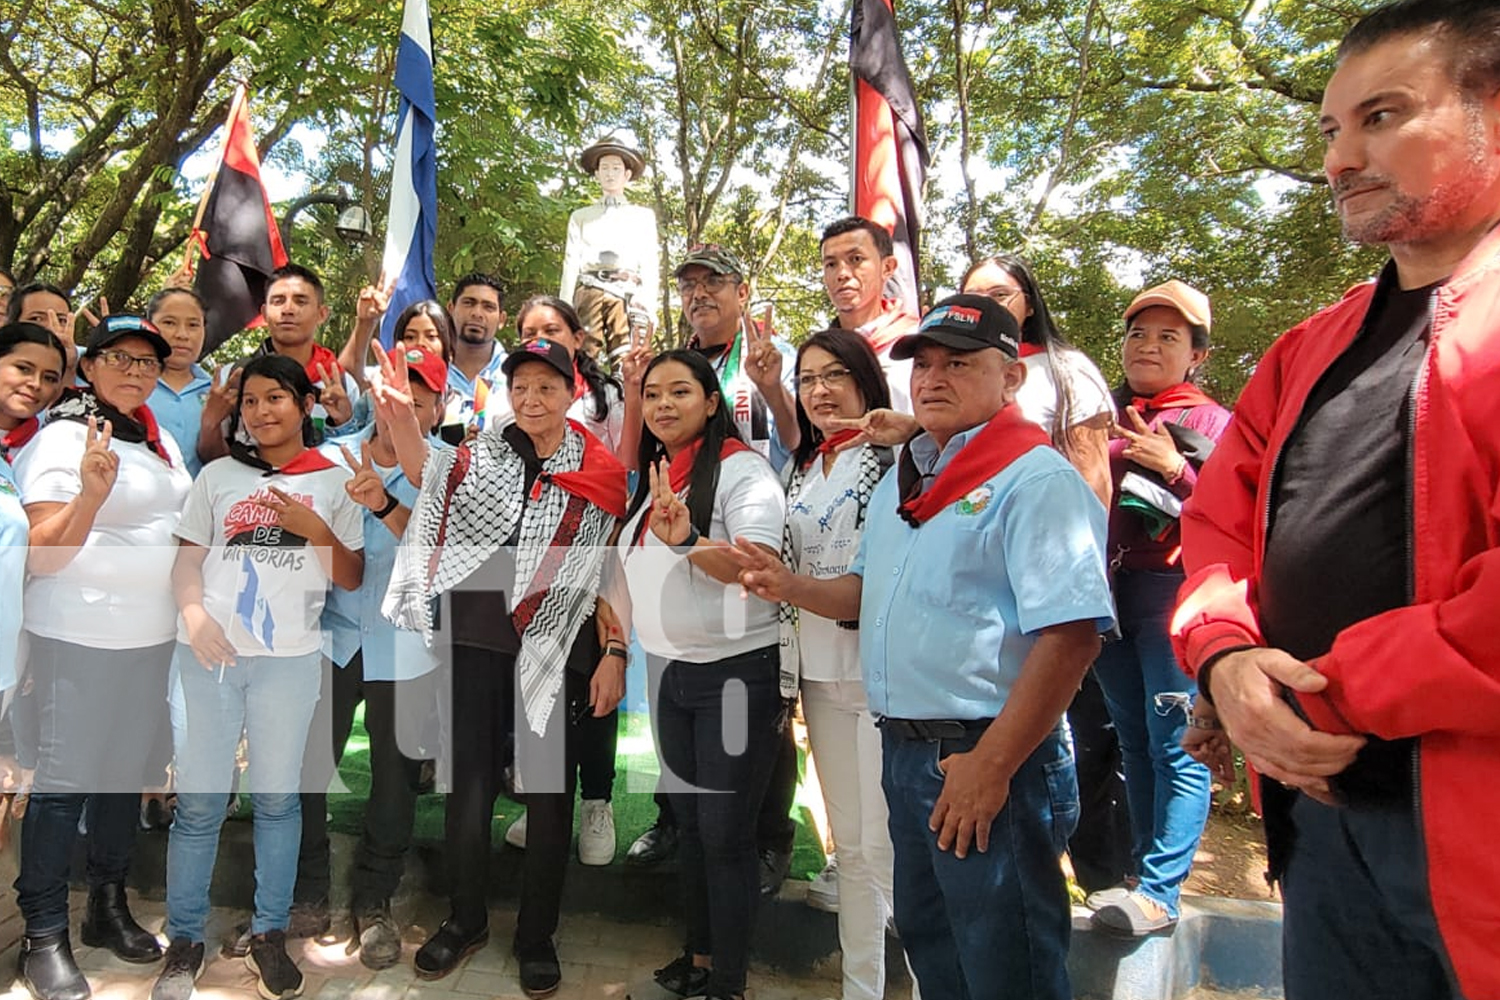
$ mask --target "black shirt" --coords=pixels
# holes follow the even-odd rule
[[[1413,573],[1409,541],[1410,438],[1412,393],[1425,350],[1435,285],[1404,291],[1397,286],[1393,264],[1382,275],[1360,334],[1318,381],[1282,451],[1272,484],[1267,541],[1258,592],[1260,623],[1267,643],[1305,661],[1328,653],[1338,632],[1365,619],[1409,603]],[[1393,766],[1408,774],[1409,748],[1373,741],[1341,784],[1358,783],[1362,772],[1381,775],[1377,785],[1387,786]]]

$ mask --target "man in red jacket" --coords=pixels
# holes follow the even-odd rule
[[[1343,40],[1321,109],[1326,173],[1347,238],[1387,246],[1392,257],[1378,278],[1301,324],[1273,345],[1244,391],[1227,434],[1204,471],[1183,520],[1183,560],[1190,573],[1174,623],[1177,651],[1227,731],[1260,772],[1272,875],[1283,886],[1286,996],[1291,1000],[1329,996],[1500,999],[1500,855],[1483,843],[1500,825],[1500,514],[1500,89],[1500,5],[1452,0],[1402,0],[1367,15]]]

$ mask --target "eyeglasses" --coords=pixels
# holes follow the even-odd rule
[[[851,372],[846,369],[833,369],[820,374],[810,373],[799,375],[796,381],[800,392],[808,392],[815,388],[820,383],[830,390],[834,390],[846,384],[851,377]]]
[[[162,369],[162,361],[155,356],[143,357],[138,357],[121,350],[104,350],[98,356],[102,363],[115,371],[128,372],[133,368],[138,368],[145,374],[153,376],[158,375]]]
[[[1001,286],[995,286],[987,289],[978,290],[976,293],[990,298],[1003,306],[1007,306],[1018,297],[1025,297],[1025,293],[1020,289]]]
[[[738,279],[734,275],[712,273],[697,279],[678,279],[677,286],[680,294],[684,296],[692,295],[699,286],[711,293],[717,293],[732,283],[737,283]]]

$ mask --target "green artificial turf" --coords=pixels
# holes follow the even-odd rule
[[[654,822],[657,810],[652,798],[658,770],[647,718],[637,713],[622,713],[613,800],[617,839],[616,861],[621,859],[632,842]],[[364,805],[370,785],[368,736],[363,726],[361,706],[340,767],[340,775],[349,792],[329,794],[330,829],[357,836],[361,828]],[[825,859],[806,801],[813,792],[799,783],[793,814],[797,828],[790,878],[808,879],[821,870]],[[435,793],[418,798],[415,833],[418,840],[442,841],[444,829],[444,797]],[[504,797],[497,799],[492,842],[499,847],[505,830],[523,811],[520,807]]]

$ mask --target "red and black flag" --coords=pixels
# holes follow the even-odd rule
[[[205,355],[241,330],[260,324],[267,279],[288,260],[260,174],[259,157],[250,127],[247,102],[243,89],[236,96],[228,118],[221,162],[201,205],[199,217],[189,241],[203,254],[197,267],[194,286],[206,303]]]
[[[926,169],[930,162],[923,120],[907,65],[902,57],[891,0],[854,0],[850,36],[850,68],[853,79],[852,212],[891,229],[899,264],[895,280],[907,311],[921,313],[917,265]]]

